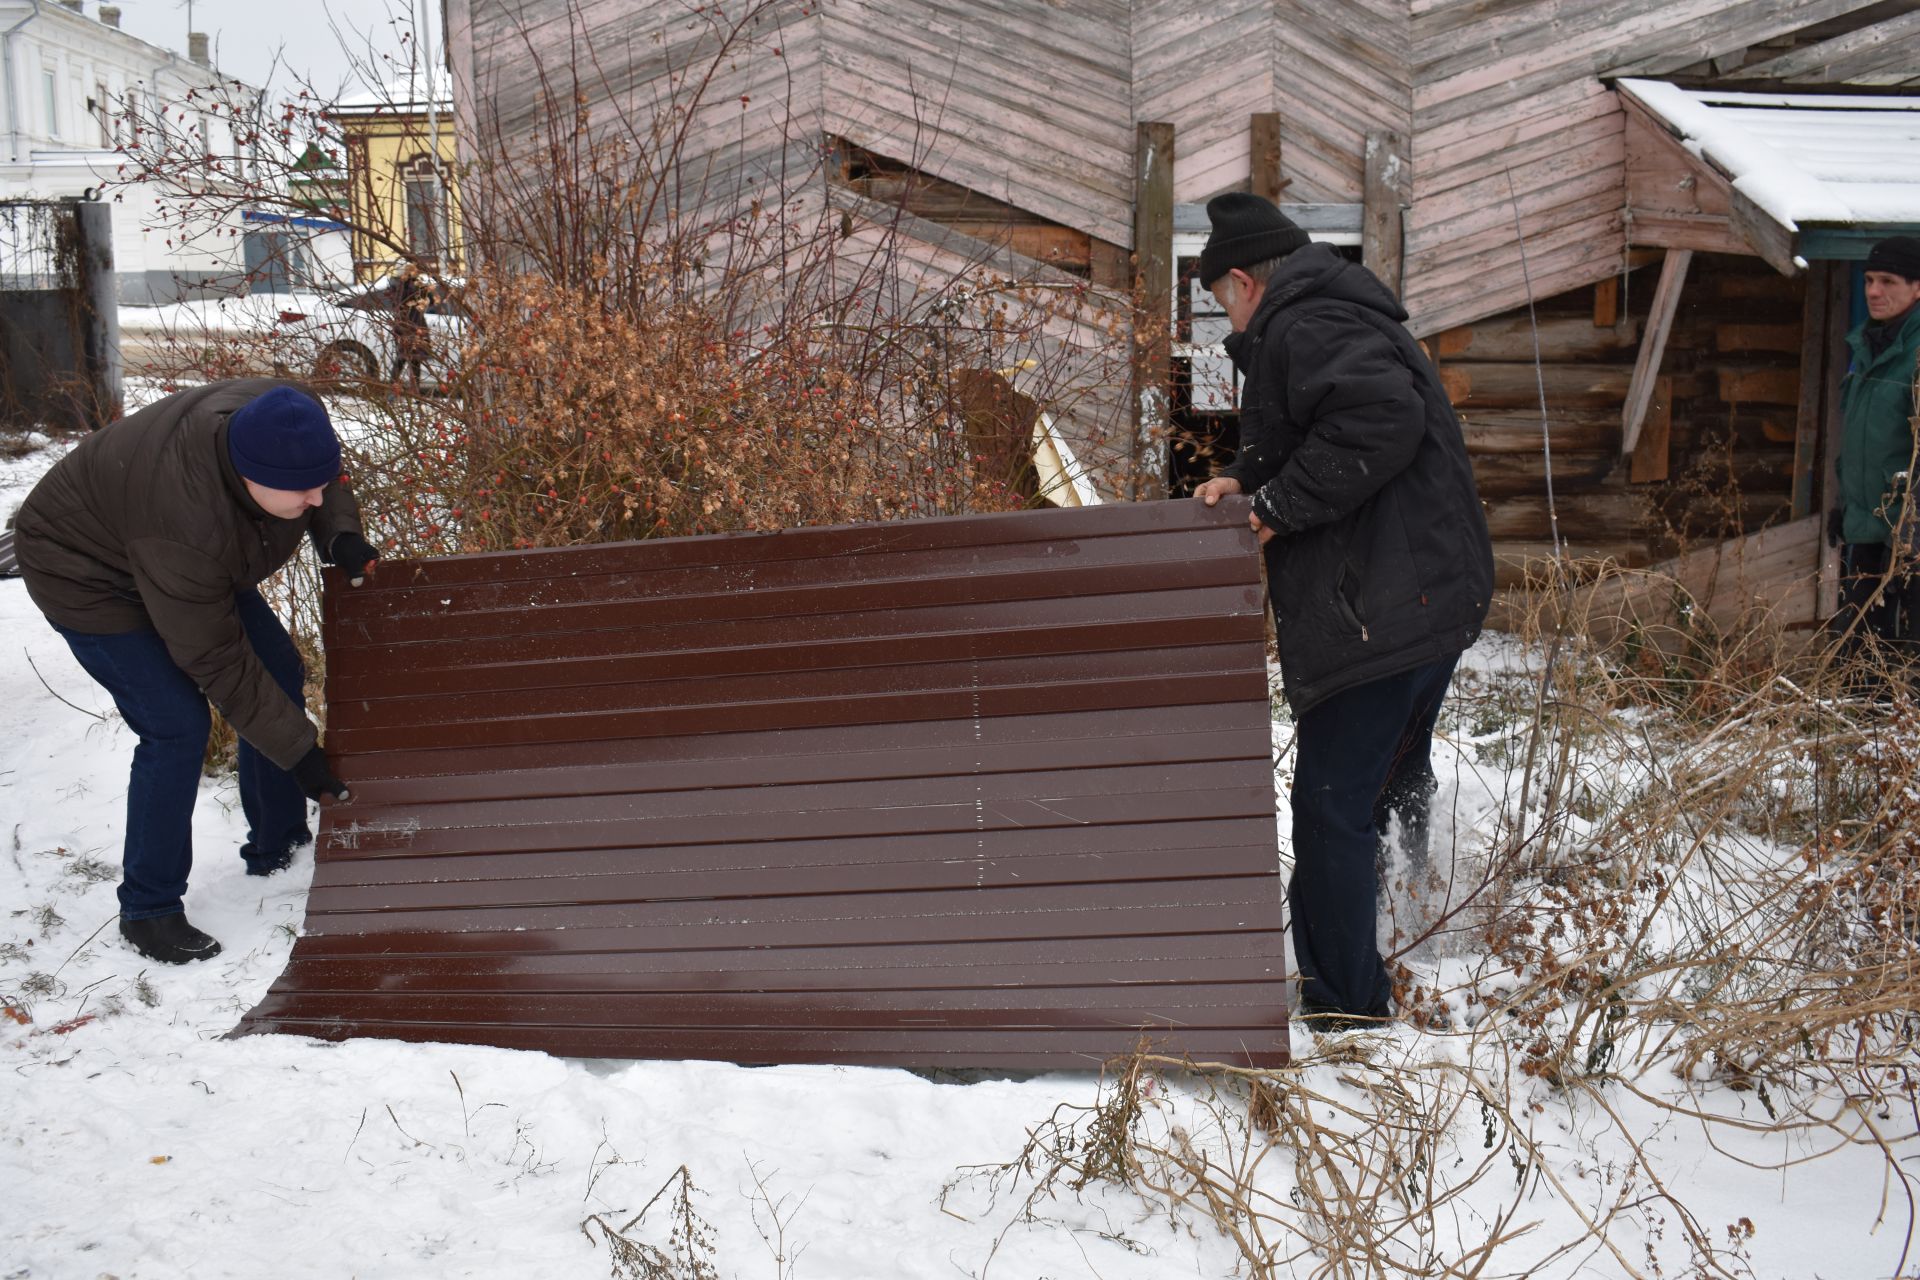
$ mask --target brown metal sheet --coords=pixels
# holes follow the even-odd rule
[[[365,588],[327,587],[328,748],[355,798],[323,809],[307,923],[286,970],[240,1030],[486,1043],[578,1055],[944,1066],[1086,1067],[1150,1039],[1166,1052],[1258,1066],[1286,1061],[1286,1001],[1258,558],[1242,504],[1157,503],[389,563]]]

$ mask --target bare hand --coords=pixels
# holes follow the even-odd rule
[[[1276,531],[1264,525],[1257,513],[1249,512],[1249,527],[1256,533],[1259,544],[1263,546],[1273,539],[1276,535]]]
[[[1215,506],[1221,497],[1237,495],[1243,492],[1242,485],[1238,479],[1230,477],[1219,477],[1209,480],[1196,487],[1194,496],[1201,499],[1209,507]]]

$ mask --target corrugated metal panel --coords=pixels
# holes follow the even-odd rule
[[[481,556],[384,566],[376,585],[327,594],[329,746],[355,800],[324,810],[306,929],[284,974],[242,1030],[480,1042],[582,1055],[927,1065],[1082,1066],[1133,1048],[1143,1027],[1172,1052],[1259,1065],[1285,1060],[1283,956],[1258,558],[1241,503],[1130,505]]]

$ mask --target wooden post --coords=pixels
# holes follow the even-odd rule
[[[1134,394],[1133,432],[1127,495],[1135,501],[1166,496],[1172,329],[1174,321],[1173,291],[1174,125],[1162,121],[1137,124],[1134,216],[1135,310],[1133,332]]]
[[[1282,176],[1281,116],[1277,113],[1255,113],[1250,116],[1250,175],[1252,192],[1277,203],[1287,182]]]
[[[1824,263],[1812,267],[1806,275],[1800,348],[1799,387],[1792,480],[1792,519],[1801,519],[1814,511],[1819,465],[1819,436],[1825,396],[1827,273],[1830,268]]]
[[[1366,135],[1362,233],[1363,264],[1398,297],[1402,293],[1404,257],[1404,209],[1410,198],[1411,171],[1404,136],[1390,131],[1371,131]]]
[[[1617,275],[1599,281],[1595,287],[1593,325],[1597,328],[1610,329],[1616,327],[1620,319],[1620,281]]]
[[[1669,478],[1672,395],[1672,378],[1663,376],[1654,379],[1654,393],[1645,416],[1644,428],[1631,456],[1629,483],[1636,484],[1664,481]]]
[[[1662,269],[1633,373],[1623,414],[1622,454],[1631,455],[1636,448],[1642,424],[1655,390],[1655,383],[1692,255],[1691,249],[1669,249],[1665,253]]]
[[[1819,511],[1826,512],[1838,501],[1837,460],[1842,441],[1841,384],[1849,359],[1844,340],[1849,326],[1850,270],[1845,264],[1822,263],[1825,320],[1823,373],[1821,389],[1825,438],[1821,454]],[[1839,602],[1840,550],[1827,545],[1823,534],[1817,601],[1817,617],[1824,620],[1838,611]]]

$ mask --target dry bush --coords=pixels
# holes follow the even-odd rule
[[[1138,1055],[1111,1065],[1094,1105],[1055,1109],[1008,1164],[971,1173],[995,1191],[1020,1190],[1019,1218],[1042,1222],[1051,1198],[1120,1188],[1184,1223],[1218,1230],[1253,1276],[1521,1276],[1590,1266],[1625,1275],[1749,1276],[1758,1212],[1719,1223],[1690,1203],[1695,1156],[1666,1159],[1657,1130],[1682,1118],[1727,1158],[1785,1169],[1862,1147],[1882,1156],[1881,1215],[1909,1245],[1920,1231],[1912,1159],[1920,1115],[1920,714],[1902,668],[1838,637],[1792,633],[1757,612],[1720,626],[1675,583],[1630,574],[1629,610],[1609,568],[1557,579],[1585,584],[1538,600],[1520,671],[1458,684],[1445,729],[1467,756],[1491,748],[1458,784],[1485,790],[1488,816],[1459,831],[1443,883],[1404,873],[1389,893],[1436,895],[1395,940],[1401,1030],[1296,1038],[1293,1066],[1258,1071]],[[1775,1157],[1731,1154],[1739,1137],[1770,1136]]]

